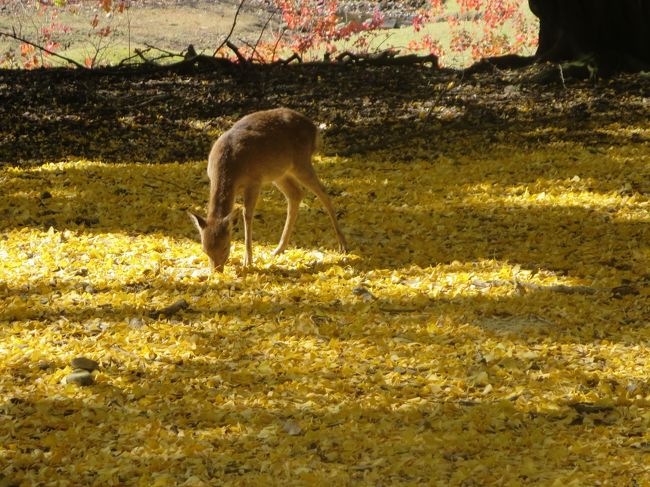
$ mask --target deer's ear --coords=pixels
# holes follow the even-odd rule
[[[223,222],[229,224],[235,223],[233,222],[238,219],[242,213],[242,208],[240,207],[235,207],[224,219],[223,217]]]
[[[207,225],[207,221],[202,217],[190,211],[186,212],[196,227],[199,231],[200,233]]]

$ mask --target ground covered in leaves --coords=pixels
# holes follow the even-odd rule
[[[596,84],[566,81],[542,85],[514,74],[464,75],[412,67],[366,69],[297,67],[291,69],[119,75],[58,71],[0,73],[0,485],[455,485],[648,485],[650,481],[650,328],[650,130],[648,78],[622,77]],[[285,203],[277,191],[266,190],[256,212],[254,267],[243,270],[242,230],[237,226],[231,261],[223,274],[211,274],[185,210],[204,211],[207,197],[206,156],[212,141],[234,120],[247,112],[280,105],[293,107],[328,125],[317,169],[332,196],[352,251],[339,255],[327,217],[314,197],[303,202],[291,247],[283,257],[271,257],[284,220]]]

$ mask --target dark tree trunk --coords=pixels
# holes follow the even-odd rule
[[[540,20],[538,49],[533,57],[525,57],[510,55],[485,59],[474,66],[469,70],[483,70],[488,67],[513,68],[521,67],[536,62],[543,62],[547,61],[557,63],[573,62],[583,65],[584,69],[577,68],[576,72],[604,75],[617,71],[635,71],[650,70],[650,0],[529,0],[529,8]]]
[[[646,0],[529,0],[529,8],[540,19],[539,43],[537,52],[535,56],[536,60],[558,62],[580,60],[590,58],[599,70],[631,70],[636,71],[650,67],[650,1]]]

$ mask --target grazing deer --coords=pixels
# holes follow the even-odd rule
[[[285,250],[296,220],[299,205],[304,195],[301,185],[312,191],[323,204],[330,218],[337,236],[340,252],[346,252],[346,241],[339,227],[333,206],[323,186],[314,171],[311,160],[317,144],[318,130],[314,123],[301,114],[285,107],[253,113],[239,120],[215,142],[209,156],[207,171],[210,182],[210,192],[207,218],[188,212],[200,233],[203,249],[215,270],[221,271],[229,256],[232,224],[241,212],[240,208],[233,209],[236,195],[243,193],[244,206],[243,211],[245,239],[245,266],[252,265],[252,220],[261,185],[272,182],[285,196],[287,201],[287,216],[280,241],[272,255],[278,255]]]

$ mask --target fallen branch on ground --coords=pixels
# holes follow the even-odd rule
[[[477,288],[487,288],[505,286],[513,286],[517,291],[521,293],[529,291],[548,291],[563,294],[571,294],[592,295],[601,292],[610,293],[612,297],[619,299],[629,295],[637,295],[641,293],[636,286],[626,284],[612,288],[595,288],[581,285],[571,286],[562,284],[550,285],[543,285],[515,280],[510,280],[502,279],[487,281],[483,281],[479,279],[472,279],[471,284]]]
[[[363,64],[389,66],[413,64],[425,64],[430,63],[434,68],[438,68],[438,57],[432,54],[421,56],[410,54],[398,56],[398,52],[389,49],[375,53],[364,55],[359,55],[346,51],[340,54],[336,58],[336,62],[344,64]]]
[[[233,51],[238,60],[240,65],[245,65],[249,63],[249,62],[240,52],[237,47],[233,43],[228,40],[227,40],[225,44],[229,48]]]
[[[189,66],[202,67],[226,67],[241,68],[253,66],[279,66],[286,65],[296,62],[302,65],[320,65],[324,66],[333,65],[366,65],[379,66],[420,65],[429,64],[434,68],[438,68],[438,57],[432,54],[421,56],[410,54],[399,56],[397,51],[388,50],[370,54],[355,54],[347,51],[332,59],[326,55],[322,61],[304,61],[299,54],[294,53],[287,58],[280,59],[267,63],[260,60],[256,60],[254,55],[248,60],[235,44],[228,40],[224,43],[234,54],[237,60],[232,60],[225,58],[204,55],[186,56],[184,60],[164,67],[172,70]],[[183,57],[181,53],[177,56]]]
[[[564,294],[580,294],[589,295],[594,294],[599,290],[597,289],[585,286],[569,286],[561,284],[555,285],[542,285],[533,283],[523,282],[516,280],[509,280],[501,279],[488,281],[484,281],[477,279],[473,279],[471,284],[478,288],[484,288],[506,286],[513,286],[519,291],[533,290],[534,291],[549,291]]]

